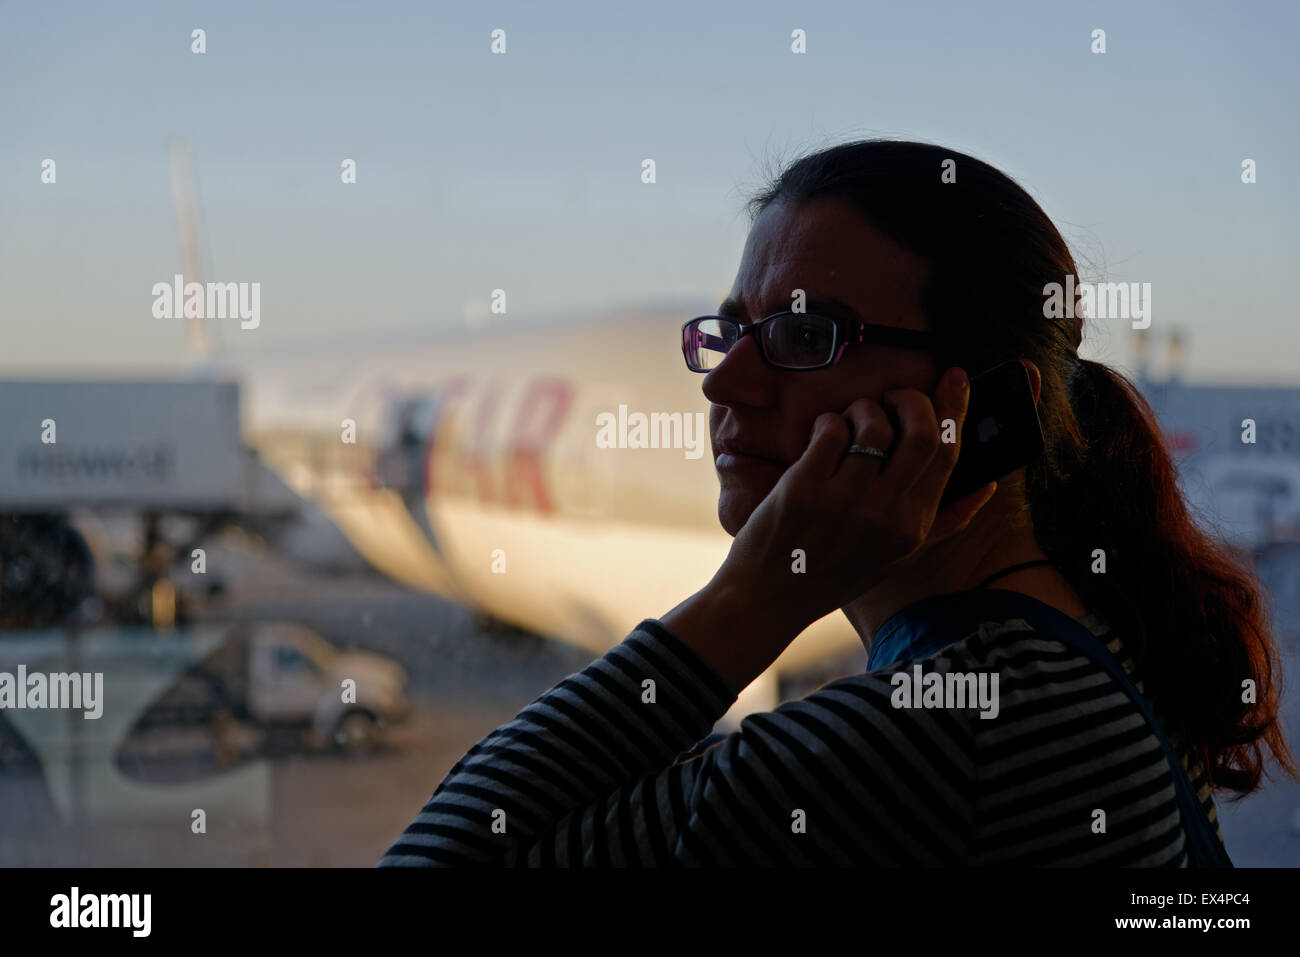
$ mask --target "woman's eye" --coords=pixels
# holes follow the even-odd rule
[[[825,331],[818,327],[810,325],[805,325],[800,327],[797,333],[797,338],[800,343],[804,345],[819,345],[825,342],[826,338]]]

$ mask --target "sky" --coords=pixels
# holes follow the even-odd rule
[[[170,149],[181,140],[191,151],[207,280],[262,283],[261,325],[216,324],[226,354],[291,352],[306,343],[352,349],[372,338],[422,338],[475,321],[535,322],[649,304],[680,303],[684,318],[714,309],[733,281],[748,227],[743,203],[782,165],[809,149],[870,135],[930,140],[988,160],[1025,185],[1065,234],[1090,281],[1151,282],[1155,350],[1176,328],[1187,339],[1187,381],[1300,385],[1300,318],[1290,286],[1300,261],[1297,108],[1300,5],[1288,2],[1178,3],[698,3],[124,3],[0,2],[0,371],[183,367],[189,362],[181,320],[154,318],[152,288],[181,270]],[[1084,353],[1127,367],[1138,335],[1124,319],[1095,322]],[[492,289],[507,290],[508,316],[487,315]],[[357,183],[342,184],[339,164],[355,159]],[[641,183],[642,159],[655,159],[657,183]],[[791,53],[792,30],[806,30],[807,53]],[[505,30],[506,54],[491,53],[492,30]],[[1245,158],[1256,160],[1257,183],[1240,181]],[[206,53],[191,53],[193,29],[206,31]],[[1092,30],[1106,30],[1106,53],[1092,53]],[[43,160],[56,160],[56,183],[42,183]]]

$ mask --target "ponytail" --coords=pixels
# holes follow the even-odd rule
[[[1264,765],[1263,745],[1293,778],[1298,773],[1279,724],[1280,669],[1261,584],[1229,545],[1195,523],[1178,488],[1177,473],[1150,405],[1126,377],[1102,364],[1078,359],[1067,385],[1075,427],[1059,430],[1056,452],[1027,474],[1027,490],[1038,543],[1063,570],[1080,597],[1121,635],[1151,698],[1161,706],[1173,731],[1198,754],[1212,787],[1248,793],[1258,788]],[[1246,694],[1247,681],[1253,682],[1254,700]]]

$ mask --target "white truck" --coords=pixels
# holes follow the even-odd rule
[[[375,653],[340,650],[310,629],[294,623],[272,622],[238,625],[221,645],[187,671],[182,684],[189,687],[188,693],[180,687],[162,699],[154,721],[176,719],[175,706],[187,701],[205,700],[204,710],[216,709],[265,729],[296,729],[306,731],[316,746],[332,744],[349,752],[373,749],[384,729],[409,715],[405,671],[397,662]]]

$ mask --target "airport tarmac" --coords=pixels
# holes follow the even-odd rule
[[[38,768],[18,765],[0,769],[0,866],[372,866],[411,820],[445,774],[470,747],[563,678],[590,662],[587,652],[531,635],[482,627],[476,616],[450,603],[371,576],[315,577],[281,563],[270,555],[244,553],[240,587],[206,613],[221,620],[292,620],[310,626],[339,647],[373,651],[395,658],[407,669],[413,712],[406,721],[388,729],[385,747],[377,753],[353,756],[309,750],[282,736],[260,741],[254,731],[236,768],[250,774],[257,812],[254,820],[235,821],[209,810],[204,834],[192,833],[188,804],[152,820],[65,823]],[[1242,803],[1218,802],[1229,850],[1238,866],[1300,866],[1300,784],[1271,784]],[[215,781],[232,770],[218,764],[204,730],[166,729],[160,734],[132,735],[117,762],[124,775],[164,789],[181,781]],[[1285,718],[1293,740],[1300,742],[1300,694],[1288,693]],[[1288,674],[1300,674],[1300,656],[1294,644],[1288,647]]]
[[[226,621],[287,620],[305,624],[342,649],[374,651],[396,659],[407,669],[411,716],[386,730],[385,745],[378,753],[351,756],[296,746],[291,734],[260,741],[255,730],[242,737],[256,744],[233,768],[266,770],[253,786],[266,791],[252,802],[265,810],[257,821],[224,824],[220,814],[208,812],[205,834],[192,833],[187,805],[154,821],[66,823],[38,767],[18,761],[0,768],[0,866],[373,866],[416,814],[442,778],[470,747],[563,678],[585,667],[591,656],[562,643],[512,631],[484,628],[474,614],[440,599],[413,592],[374,576],[314,577],[270,557],[240,548],[241,583],[231,596],[213,605],[202,618]],[[211,736],[202,728],[168,728],[129,736],[117,764],[131,780],[162,789],[181,783],[216,780],[231,770],[216,763]]]

